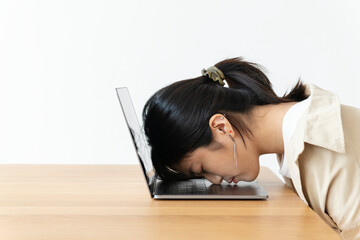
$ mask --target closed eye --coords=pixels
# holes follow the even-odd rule
[[[206,172],[203,167],[201,167],[201,171],[199,172],[195,171],[197,172],[193,172],[192,170],[188,171],[190,172],[190,176],[193,177],[203,177],[204,173],[206,173]]]
[[[204,175],[206,172],[202,166],[201,169],[201,175]]]

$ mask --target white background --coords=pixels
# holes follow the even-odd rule
[[[115,87],[128,86],[139,116],[146,100],[158,89],[175,81],[200,76],[200,71],[226,58],[240,56],[264,66],[276,92],[282,95],[293,86],[300,76],[305,83],[313,83],[324,89],[336,92],[344,104],[360,107],[360,75],[359,71],[360,55],[360,18],[358,1],[156,1],[117,1],[77,1],[0,1],[0,163],[92,164],[138,164],[128,131],[126,127],[115,91]],[[261,164],[270,166],[276,173],[278,169],[274,154],[261,157]]]

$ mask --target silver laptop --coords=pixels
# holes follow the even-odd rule
[[[230,184],[224,181],[220,184],[213,184],[205,178],[192,179],[185,181],[166,182],[161,180],[157,175],[153,167],[151,160],[149,147],[146,142],[144,133],[138,121],[136,113],[128,90],[125,86],[121,88],[116,88],[117,93],[133,142],[151,197],[151,198],[158,199],[267,199],[269,194],[259,185],[257,181],[247,182],[241,181],[236,184],[232,183]]]

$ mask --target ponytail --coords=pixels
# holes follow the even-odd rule
[[[273,90],[272,84],[264,73],[266,69],[260,65],[255,63],[244,61],[242,57],[237,57],[224,60],[220,62],[215,65],[217,67],[224,73],[226,81],[228,84],[229,88],[240,89],[246,89],[249,93],[253,94],[256,99],[256,105],[271,104],[284,102],[297,101],[301,101],[307,98],[305,91],[305,86],[299,78],[297,83],[290,92],[282,97],[278,97]]]

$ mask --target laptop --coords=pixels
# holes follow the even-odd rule
[[[239,181],[237,184],[233,183],[230,184],[223,180],[222,184],[213,184],[205,178],[199,178],[182,181],[165,182],[158,177],[153,167],[150,155],[150,148],[147,143],[144,132],[139,123],[129,92],[128,88],[124,87],[116,88],[116,90],[125,119],[132,138],[137,155],[151,198],[156,199],[238,199],[267,199],[269,194],[260,186],[256,180],[251,182]]]

